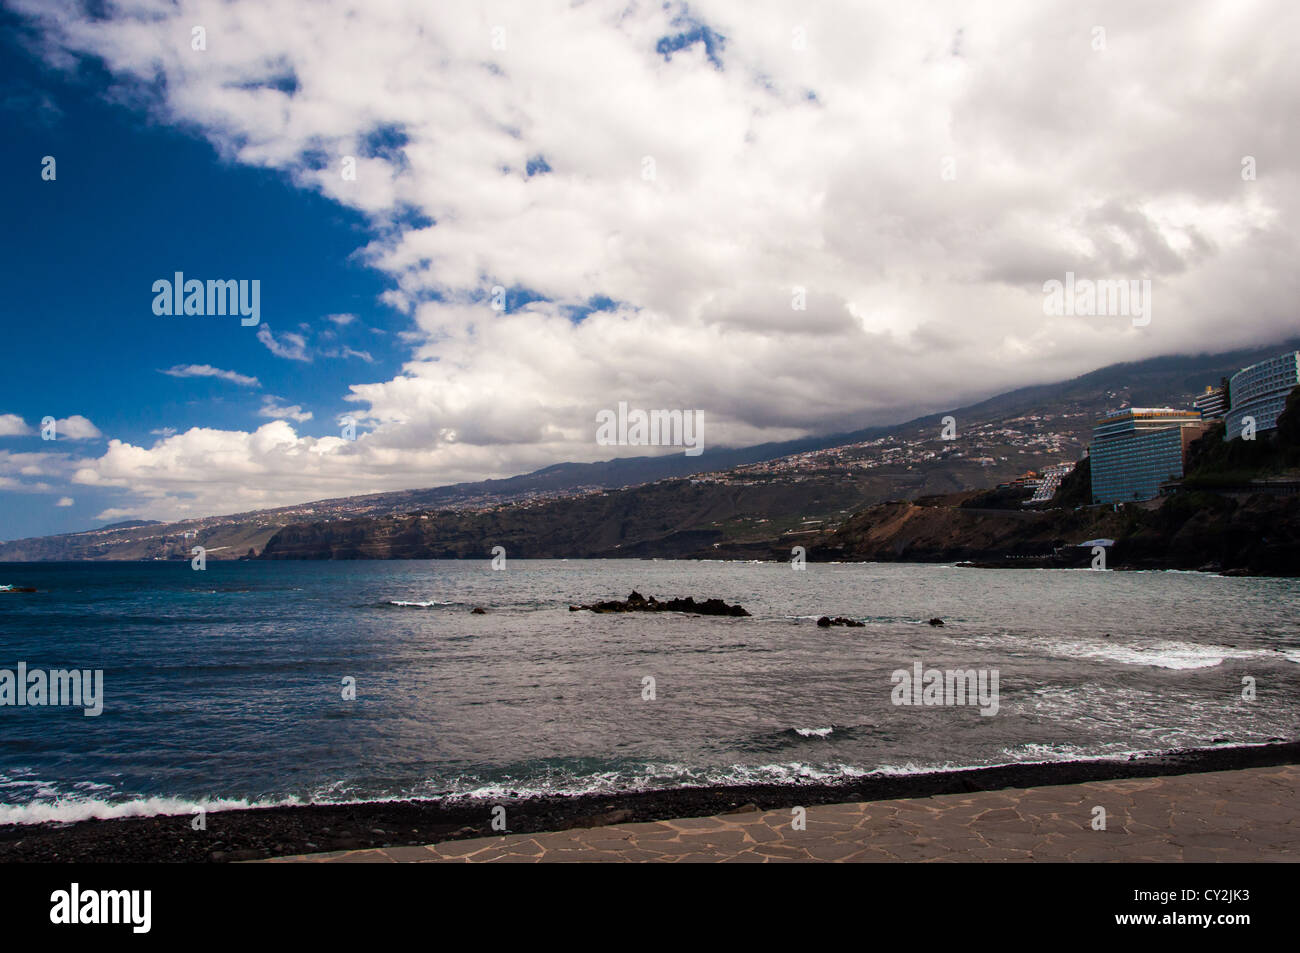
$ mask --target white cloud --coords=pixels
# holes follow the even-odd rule
[[[264,397],[262,405],[258,412],[259,416],[281,419],[288,419],[300,423],[310,420],[314,416],[310,411],[304,411],[300,405],[283,405],[278,398],[268,395]]]
[[[174,366],[160,372],[171,376],[181,378],[204,377],[221,379],[245,387],[260,387],[260,381],[255,377],[240,374],[236,372],[216,368],[209,365],[197,365],[191,364]]]
[[[335,314],[327,315],[326,319],[340,326],[345,326],[353,323],[356,319],[356,315],[348,313]]]
[[[61,496],[54,505],[57,507],[69,507],[73,506],[75,502],[73,498],[68,496]]]
[[[73,415],[67,418],[57,420],[55,424],[56,439],[84,440],[97,439],[103,436],[99,429],[88,419],[80,415]]]
[[[504,475],[567,459],[603,459],[611,451],[594,445],[594,412],[617,405],[702,409],[709,443],[736,445],[896,421],[1026,384],[1057,380],[1115,361],[1264,343],[1294,332],[1300,171],[1300,83],[1289,40],[1300,31],[1300,8],[1280,0],[1247,7],[1100,3],[1081,13],[1069,2],[940,2],[913,12],[895,3],[693,1],[689,14],[721,35],[719,70],[699,42],[662,56],[657,41],[690,30],[680,5],[595,3],[319,3],[305,20],[296,1],[137,0],[108,19],[88,17],[73,0],[15,0],[58,46],[102,56],[113,73],[162,90],[159,117],[200,130],[230,160],[276,170],[369,218],[375,231],[360,257],[395,283],[381,300],[410,316],[408,362],[392,380],[354,380],[342,396],[371,431],[353,444],[300,437],[282,420],[249,433],[192,429],[145,450],[116,442],[86,470],[136,493],[150,510],[222,507]],[[1122,319],[1044,317],[1042,284],[1069,271],[1085,277],[1152,279],[1156,314],[1146,329]],[[311,361],[307,337],[259,326],[258,339],[280,358]],[[545,300],[493,311],[492,286],[529,290]],[[187,44],[190,23],[208,27],[208,50],[196,55]],[[298,86],[292,96],[265,84],[292,72]],[[1240,178],[1244,155],[1259,159],[1258,180]],[[357,157],[355,180],[340,176],[340,156]],[[1106,24],[1107,49],[1092,49],[1094,24]],[[791,309],[794,287],[806,288],[807,310]],[[493,27],[505,26],[505,49],[492,48]],[[575,321],[593,300],[615,303]],[[552,171],[526,174],[539,155]],[[950,155],[956,178],[940,175]]]
[[[368,363],[374,363],[374,358],[368,351],[354,349],[346,345],[337,349],[331,349],[325,352],[325,356],[340,358],[358,358]]]
[[[90,420],[80,415],[72,415],[63,419],[55,419],[54,424],[55,439],[86,440],[102,437],[102,433]],[[21,417],[13,414],[2,414],[0,418],[0,436],[30,436],[38,432],[27,425]]]
[[[277,338],[266,323],[262,323],[258,328],[257,337],[275,356],[308,363],[311,359],[307,352],[307,344],[303,335],[293,332],[284,332]]]
[[[95,520],[109,523],[148,516],[145,507],[110,507],[95,516]]]
[[[19,415],[11,414],[0,414],[0,437],[11,436],[24,436],[32,434],[32,430]]]

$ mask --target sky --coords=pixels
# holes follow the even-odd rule
[[[678,450],[599,444],[596,415],[614,407],[682,409],[702,414],[706,446],[737,446],[892,423],[1121,361],[1269,344],[1296,334],[1300,71],[1292,49],[1300,12],[1293,2],[769,2],[289,2],[285,0],[9,0],[0,11],[0,276],[0,539],[72,531],[129,519],[174,519],[524,473],[553,463]],[[155,314],[155,281],[186,279],[258,281],[258,324],[245,326],[238,315]],[[1118,314],[1048,314],[1045,282],[1085,279],[1151,282],[1149,322]]]

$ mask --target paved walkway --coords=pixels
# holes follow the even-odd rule
[[[1300,765],[1266,768],[809,807],[804,830],[793,829],[791,809],[760,812],[756,809],[717,816],[460,840],[425,846],[407,846],[276,858],[272,862],[620,862],[761,862],[790,861],[874,862],[926,861],[1300,861]],[[1094,807],[1106,809],[1106,830],[1093,830]]]

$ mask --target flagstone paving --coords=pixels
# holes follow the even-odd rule
[[[739,812],[715,816],[458,840],[423,846],[405,846],[274,858],[271,862],[700,862],[757,863],[799,861],[859,862],[1066,861],[1300,861],[1300,765],[1276,767],[807,807],[805,828],[795,829],[793,809]],[[1105,808],[1105,830],[1093,829],[1096,807]]]

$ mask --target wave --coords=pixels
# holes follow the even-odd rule
[[[1284,659],[1293,663],[1300,663],[1300,654],[1297,650],[1245,649],[1229,646],[1158,640],[1152,642],[1107,644],[1068,641],[1052,643],[1049,647],[1053,653],[1074,658],[1096,658],[1127,664],[1182,670],[1214,667],[1230,660],[1265,659]]]
[[[1229,660],[1283,660],[1300,665],[1300,648],[1243,648],[1235,646],[1154,639],[1140,641],[1065,639],[1050,638],[1041,640],[1006,634],[999,637],[980,636],[955,639],[963,644],[1012,645],[1021,650],[1032,648],[1054,656],[1083,660],[1096,660],[1177,670],[1186,670],[1215,667]]]
[[[668,762],[652,762],[581,774],[548,771],[525,778],[501,777],[491,780],[467,774],[448,781],[429,781],[411,788],[367,796],[349,796],[350,783],[337,782],[308,797],[193,799],[163,796],[140,797],[118,801],[95,797],[66,797],[20,805],[0,804],[0,825],[13,824],[69,823],[94,819],[191,815],[202,809],[206,812],[315,805],[334,806],[381,803],[400,800],[447,803],[621,794],[679,789],[848,782],[873,777],[964,772],[994,767],[1056,764],[1083,760],[1120,761],[1197,750],[1208,750],[1208,746],[1131,749],[1096,751],[1072,745],[1026,745],[1002,751],[1002,758],[974,764],[946,762],[919,763],[912,761],[881,764],[868,768],[837,762],[816,763],[795,761],[700,768]],[[1231,742],[1234,747],[1262,747],[1270,742]]]
[[[418,601],[390,600],[382,604],[389,606],[408,608],[429,608],[456,605],[456,603],[449,601],[430,600],[424,601]]]
[[[850,743],[864,732],[869,735],[877,731],[877,726],[871,723],[848,725],[835,724],[817,725],[797,726],[765,731],[744,739],[735,745],[736,750],[749,754],[775,756],[792,749],[808,750],[808,746],[827,742]]]
[[[799,735],[805,737],[817,737],[822,738],[830,736],[834,730],[834,726],[819,728],[793,728],[794,732]]]
[[[70,823],[89,820],[160,816],[193,815],[201,809],[207,812],[267,807],[299,806],[309,802],[293,797],[276,800],[218,799],[190,799],[175,797],[154,796],[117,802],[96,798],[62,798],[52,801],[39,801],[20,805],[0,804],[0,825],[11,824],[31,825],[52,822]]]

